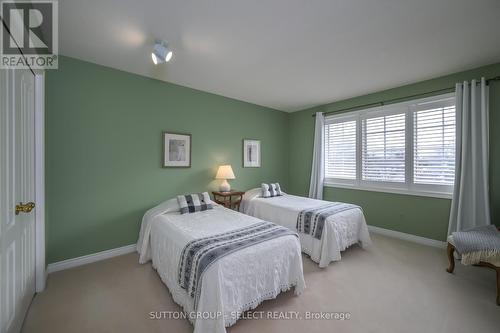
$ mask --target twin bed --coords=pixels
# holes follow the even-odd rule
[[[148,211],[143,218],[137,249],[140,255],[139,263],[145,263],[152,259],[152,264],[170,291],[175,302],[182,307],[193,325],[195,333],[207,332],[220,333],[225,332],[225,328],[235,323],[242,312],[254,308],[265,300],[274,298],[281,292],[295,287],[295,294],[299,294],[305,289],[299,239],[294,235],[286,235],[261,242],[232,253],[214,262],[205,272],[201,280],[201,290],[196,301],[179,283],[179,262],[185,247],[192,241],[226,233],[262,223],[259,219],[239,213],[217,205],[212,209],[192,214],[180,214],[177,199],[172,199]]]
[[[326,267],[330,262],[341,260],[341,252],[354,244],[358,243],[364,248],[372,244],[363,212],[360,207],[351,205],[348,209],[329,215],[325,220],[321,238],[316,238],[312,235],[300,232],[299,235],[302,251],[321,267]],[[286,194],[267,198],[261,197],[261,188],[256,188],[246,192],[240,205],[240,212],[278,224],[293,230],[297,230],[297,222],[300,212],[309,211],[330,205],[335,205],[335,203]]]
[[[245,196],[240,209],[250,215],[242,214],[213,203],[213,208],[195,213],[181,214],[178,199],[171,199],[151,209],[144,215],[137,245],[141,264],[150,261],[170,291],[175,302],[182,306],[187,318],[194,326],[194,332],[225,333],[225,328],[234,324],[243,312],[257,307],[262,301],[275,298],[279,293],[293,288],[296,295],[301,294],[305,288],[301,251],[308,254],[324,268],[331,260],[340,260],[340,251],[359,241],[365,247],[370,241],[362,211],[355,209],[345,210],[327,218],[321,239],[295,231],[297,217],[302,208],[317,207],[325,202],[287,195],[270,198],[259,198],[254,189]]]

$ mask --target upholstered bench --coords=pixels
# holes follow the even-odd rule
[[[496,257],[491,259],[487,261],[482,261],[474,266],[482,266],[494,269],[496,272],[496,276],[497,292],[496,301],[497,305],[500,305],[500,258]],[[445,270],[449,273],[453,273],[455,266],[455,259],[454,254],[455,250],[460,256],[460,253],[456,249],[454,243],[453,237],[451,234],[447,239],[447,254],[449,262],[449,267]]]

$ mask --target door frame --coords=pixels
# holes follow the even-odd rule
[[[35,215],[35,291],[40,292],[45,289],[47,273],[46,272],[46,267],[45,227],[45,71],[34,71],[35,95],[35,115],[34,119],[35,135],[35,200],[36,206],[34,211]]]

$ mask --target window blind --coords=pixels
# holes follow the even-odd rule
[[[356,129],[357,127],[356,120],[352,120],[346,121],[325,124],[325,178],[351,179],[356,179]]]
[[[406,113],[398,113],[398,114],[369,118],[362,119],[362,180],[375,181],[405,183],[405,131]]]
[[[414,184],[421,184],[446,185],[453,185],[454,181],[455,167],[455,129],[456,125],[455,106],[448,106],[416,111],[414,113]]]
[[[455,171],[456,137],[457,133],[456,127],[455,98],[454,93],[439,95],[406,101],[389,105],[339,114],[328,115],[325,120],[325,186],[365,189],[372,191],[379,191],[441,197],[449,197],[453,190]]]

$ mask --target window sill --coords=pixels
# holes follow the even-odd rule
[[[356,186],[356,185],[345,184],[328,181],[324,181],[324,187],[341,188],[347,189],[367,191],[376,192],[389,193],[407,195],[415,196],[428,197],[438,198],[445,199],[452,199],[452,194],[450,193],[439,192],[425,191],[413,191],[405,189],[385,187]]]

